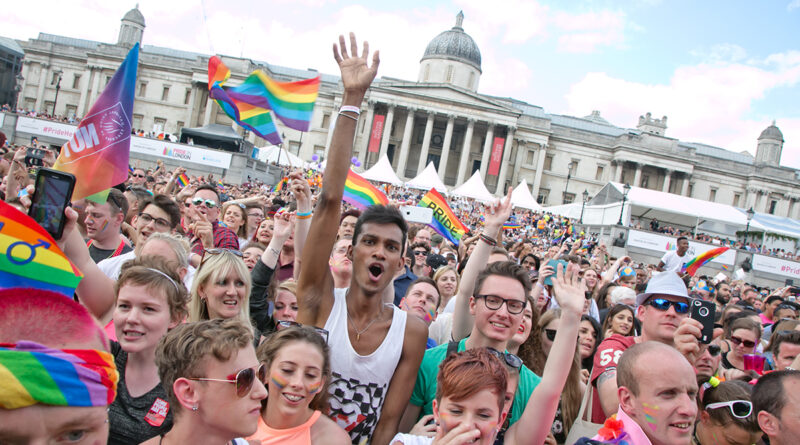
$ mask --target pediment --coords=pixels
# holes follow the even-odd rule
[[[406,97],[410,99],[417,98],[431,104],[441,101],[442,106],[451,106],[455,104],[461,107],[484,109],[506,114],[510,113],[519,115],[522,111],[495,99],[448,85],[402,82],[385,81],[372,87],[374,90],[389,94],[396,97]]]

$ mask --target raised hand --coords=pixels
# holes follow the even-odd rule
[[[289,238],[293,229],[293,214],[288,212],[284,212],[276,215],[275,214],[274,221],[273,237],[285,240]]]
[[[290,189],[298,204],[298,210],[307,209],[311,201],[311,191],[307,180],[302,177],[302,172],[296,171],[289,175]]]
[[[369,44],[365,41],[363,45],[363,52],[361,56],[358,55],[358,49],[355,34],[349,32],[350,46],[350,53],[348,54],[344,36],[339,35],[339,45],[333,43],[333,49],[334,57],[340,68],[342,81],[345,92],[356,93],[363,95],[369,87],[376,76],[380,61],[379,56],[379,52],[375,51],[372,58],[372,66],[367,66],[367,60],[369,52]]]
[[[486,210],[484,215],[485,221],[485,227],[489,230],[499,230],[502,225],[509,219],[513,207],[511,203],[511,193],[509,192],[502,201],[497,201],[489,205]]]
[[[585,287],[579,276],[580,267],[575,264],[568,264],[565,271],[563,265],[559,264],[556,273],[556,278],[552,280],[554,291],[554,297],[563,311],[568,311],[579,314],[583,312],[585,301]]]

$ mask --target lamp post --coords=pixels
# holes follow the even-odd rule
[[[55,94],[53,107],[52,111],[52,115],[55,116],[55,111],[56,109],[58,96],[60,88],[60,84],[63,76],[63,71],[59,69],[59,70],[54,71],[53,73],[57,75],[57,80],[55,90],[56,90]]]
[[[567,192],[569,183],[571,176],[571,170],[573,167],[573,162],[568,163],[568,173],[566,182],[565,187],[562,198],[562,204],[566,204]]]
[[[744,246],[745,250],[749,250],[747,248],[747,242],[749,231],[749,227],[752,219],[753,219],[755,212],[753,208],[751,207],[746,211],[747,217],[747,222],[745,234],[744,239]]]
[[[627,196],[627,195],[632,187],[627,183],[623,186],[624,194],[623,192],[623,197],[618,225],[623,225],[623,218],[624,208]]]
[[[19,96],[22,90],[22,84],[25,79],[20,73],[15,76],[15,81],[14,92],[15,90],[14,103],[11,111],[16,111],[18,104]]]
[[[587,190],[584,190],[583,194],[582,192],[583,198],[582,207],[580,219],[580,224],[583,224],[583,218],[585,206],[588,199],[589,193]]]

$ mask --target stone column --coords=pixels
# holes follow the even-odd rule
[[[93,104],[100,93],[100,82],[103,74],[102,67],[95,66],[92,82],[92,85],[89,96],[89,99],[86,105],[87,114]],[[136,89],[135,96],[138,92],[138,81],[136,85]]]
[[[523,155],[527,152],[527,147],[525,143],[521,140],[517,142],[517,149],[511,181],[512,187],[519,183],[519,175],[521,170],[522,162]]]
[[[364,127],[362,130],[362,138],[361,151],[359,154],[362,165],[366,166],[368,150],[370,141],[376,102],[375,100],[368,100],[368,109]],[[338,116],[338,111],[334,108],[331,119],[336,119]]]
[[[197,93],[197,86],[194,81],[190,81],[190,87],[191,89],[189,101],[187,113],[185,120],[185,125],[189,128],[194,127],[193,116],[194,110],[196,105]]]
[[[412,107],[408,108],[408,110],[403,135],[399,157],[397,161],[397,167],[396,171],[398,175],[404,178],[406,177],[405,170],[406,168],[412,134],[415,113],[416,109]]]
[[[215,102],[209,95],[207,102],[203,121],[203,125],[208,125],[211,123],[212,113],[213,113],[217,112],[214,110]]]
[[[34,109],[37,113],[41,112],[44,105],[43,101],[45,88],[47,83],[50,79],[49,78],[50,71],[49,69],[50,65],[47,63],[40,63],[41,66],[39,82],[37,91],[37,95]]]
[[[641,178],[642,170],[642,165],[643,164],[637,163],[634,180],[632,186],[637,187],[639,187]]]
[[[542,144],[539,149],[537,155],[537,165],[534,178],[534,181],[532,194],[535,199],[538,199],[538,195],[540,187],[543,170],[544,163],[546,156],[546,145]]]
[[[515,129],[514,127],[508,127],[501,165],[495,192],[502,195],[504,192],[504,186],[507,175],[510,154],[512,147]]]
[[[423,139],[423,143],[418,162],[418,166],[417,171],[414,175],[418,175],[425,168],[429,150],[434,120],[434,112],[430,111],[426,111],[428,115]]]
[[[494,133],[493,134],[494,127],[494,123],[490,121],[488,124],[487,132],[482,154],[480,170],[480,174],[483,179],[485,184],[487,178],[487,170],[491,155],[491,151],[493,143]]]
[[[31,61],[24,59],[22,60],[23,65],[20,73],[24,79],[20,86],[21,88],[18,94],[15,90],[16,98],[16,104],[17,108],[25,108],[25,90],[29,84],[30,71],[30,67]]]
[[[448,118],[446,130],[442,148],[442,153],[440,159],[438,171],[440,177],[444,182],[446,173],[450,150],[450,145],[452,140],[452,136],[454,125],[455,116],[451,114],[447,116]]]
[[[80,96],[76,112],[76,117],[82,117],[85,115],[87,104],[87,97],[89,90],[89,85],[91,81],[92,72],[94,71],[94,66],[88,66],[83,75],[82,83],[80,87]]]
[[[473,118],[468,118],[468,123],[460,158],[457,176],[456,185],[460,185],[467,179],[466,177],[471,150],[471,146],[475,121]]]
[[[682,182],[681,195],[684,196],[688,196],[688,188],[690,180],[690,176],[688,175],[684,175]]]
[[[669,191],[670,184],[672,171],[666,168],[665,172],[665,176],[664,183],[662,188],[662,192],[668,193]]]
[[[394,115],[395,105],[393,104],[389,104],[387,115],[384,123],[383,130],[382,139],[378,156],[379,160],[387,151],[392,128]]]
[[[624,161],[619,161],[618,159],[617,164],[617,169],[615,175],[615,182],[620,183],[622,182],[624,166]]]

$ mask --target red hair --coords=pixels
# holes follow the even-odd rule
[[[502,413],[509,374],[505,365],[494,355],[485,348],[477,348],[450,355],[441,363],[437,379],[437,388],[436,399],[439,403],[445,397],[457,402],[465,400],[469,398],[483,390],[487,389],[497,395],[498,401],[498,408]]]

